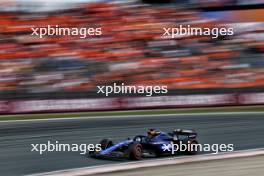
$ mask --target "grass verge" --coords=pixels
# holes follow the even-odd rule
[[[8,115],[1,115],[0,117],[0,121],[7,120],[19,120],[40,119],[61,118],[73,118],[86,117],[107,116],[116,116],[137,115],[148,115],[165,114],[163,115],[170,114],[192,113],[210,113],[231,112],[264,112],[264,106],[234,106],[232,107],[224,107],[202,108],[190,108],[168,109],[162,109],[142,110],[120,111],[109,111],[93,112],[89,112],[67,113],[50,113],[34,114],[30,114]]]

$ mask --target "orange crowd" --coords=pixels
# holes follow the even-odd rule
[[[24,12],[1,12],[0,25],[0,91],[22,91],[30,93],[65,91],[90,91],[95,90],[97,85],[103,85],[115,82],[130,85],[167,85],[169,89],[196,89],[219,88],[236,88],[259,87],[264,86],[264,60],[263,53],[264,49],[263,26],[259,26],[248,28],[238,26],[241,24],[223,24],[213,19],[202,17],[201,12],[179,9],[172,7],[162,7],[146,5],[134,5],[97,3],[84,5],[78,8],[57,12],[28,13]],[[234,35],[229,37],[221,36],[217,39],[207,36],[186,36],[178,38],[162,38],[163,28],[180,25],[178,24],[190,24],[197,27],[215,27],[227,25],[232,25],[239,28]],[[62,27],[75,27],[80,28],[85,27],[102,28],[102,35],[90,37],[83,39],[77,36],[48,36],[41,38],[31,35],[33,27],[44,27],[48,25],[58,25]]]

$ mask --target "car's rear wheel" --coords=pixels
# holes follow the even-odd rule
[[[191,147],[187,147],[191,150],[187,150],[186,153],[186,154],[190,155],[194,155],[197,154],[198,151],[197,150],[198,147],[194,146],[198,144],[198,141],[194,140],[193,140],[188,142],[190,146]]]
[[[113,142],[109,139],[103,139],[103,141],[102,139],[100,143],[101,145],[101,149],[104,150],[112,146],[113,146]]]
[[[128,151],[129,157],[129,159],[134,160],[141,160],[142,158],[142,145],[140,144],[131,144],[129,147]]]

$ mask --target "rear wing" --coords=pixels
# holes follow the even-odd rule
[[[173,131],[174,134],[179,135],[185,135],[189,137],[196,137],[197,135],[197,133],[193,130],[187,130],[181,129],[177,129]]]

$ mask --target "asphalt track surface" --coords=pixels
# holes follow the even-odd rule
[[[41,155],[36,152],[31,152],[31,144],[36,144],[47,143],[48,140],[71,144],[73,143],[82,144],[97,143],[103,138],[111,138],[115,141],[126,139],[128,137],[132,137],[138,134],[143,134],[149,128],[155,128],[166,131],[169,131],[175,128],[195,129],[199,135],[198,139],[200,143],[217,144],[234,144],[236,150],[259,148],[264,147],[264,142],[263,138],[264,134],[264,114],[259,114],[210,115],[200,115],[170,116],[142,117],[100,118],[67,120],[63,119],[54,121],[4,122],[0,122],[0,175],[6,176],[13,175],[21,175],[45,172],[79,167],[83,167],[113,163],[124,162],[122,161],[114,161],[93,159],[75,152],[52,152]]]
[[[144,176],[148,175],[153,176],[213,176],[258,176],[263,175],[264,171],[264,155],[260,156],[241,158],[235,158],[224,160],[219,160],[202,162],[188,163],[182,164],[177,166],[173,165],[158,167],[154,167],[137,169],[119,172],[100,174],[100,176],[139,176]],[[99,176],[99,175],[93,175],[95,176]]]

